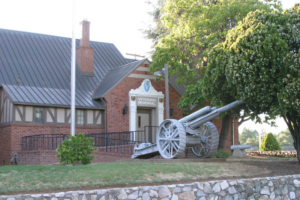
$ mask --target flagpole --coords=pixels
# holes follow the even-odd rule
[[[75,29],[76,29],[75,22],[75,16],[76,4],[76,0],[73,0],[73,14],[72,33],[72,49],[71,68],[71,135],[74,136],[75,136],[75,84],[76,76],[75,63],[76,59],[75,54],[76,46]]]

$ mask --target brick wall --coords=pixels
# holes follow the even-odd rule
[[[10,160],[14,153],[21,153],[21,137],[26,136],[44,134],[70,134],[70,125],[50,125],[28,124],[11,124],[9,125],[4,125],[0,126],[0,165],[2,165],[4,160],[6,165],[10,164]],[[79,132],[87,134],[88,133],[99,133],[104,132],[104,127],[95,127],[77,126],[74,133],[79,133]],[[39,154],[35,152],[35,156]],[[32,162],[38,162],[37,160]]]
[[[56,158],[56,154],[55,150],[37,150],[35,151],[23,151],[19,152],[19,164],[22,165],[43,165],[58,164],[59,160]],[[93,156],[96,158],[91,163],[110,162],[132,160],[131,157],[132,153],[126,152],[128,153],[123,154],[111,152],[106,152],[104,148],[100,151],[95,152]],[[185,151],[180,158],[181,159],[194,159],[196,158],[191,151],[190,149],[186,155]],[[161,156],[156,156],[152,158],[149,159],[163,159],[163,157]],[[133,146],[129,147],[131,151],[132,149],[133,151]]]
[[[58,164],[59,160],[55,157],[57,157],[55,150],[37,150],[35,151],[23,151],[19,152],[19,164],[22,165],[43,165]],[[112,162],[120,160],[131,160],[130,156],[132,155],[130,154],[124,154],[116,153],[101,151],[96,151],[93,156],[96,158],[91,162],[93,163],[106,162]],[[133,149],[133,145],[129,148]]]
[[[0,128],[0,166],[9,164],[10,158],[12,158],[11,149],[11,126],[9,125],[1,125]]]
[[[129,114],[123,115],[123,110],[125,103],[128,107],[129,103],[129,98],[128,94],[131,89],[135,89],[139,87],[145,79],[137,78],[127,77],[104,97],[107,103],[107,115],[106,120],[107,132],[129,131]],[[182,118],[183,114],[182,109],[178,108],[177,105],[179,101],[180,97],[178,93],[169,85],[170,108],[173,108],[173,116],[170,118],[178,119]],[[153,87],[158,91],[165,92],[165,86],[164,81],[158,81],[150,80]],[[166,118],[166,114],[164,114],[164,118]]]
[[[58,163],[58,161],[56,158],[56,154],[55,150],[37,150],[33,151],[22,151],[18,152],[19,156],[18,162],[19,160],[19,165],[44,165]]]

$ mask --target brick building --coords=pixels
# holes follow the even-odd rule
[[[61,141],[61,134],[70,134],[70,93],[71,39],[61,37],[16,31],[0,29],[0,165],[8,164],[14,153],[19,153],[19,164],[46,164],[55,162],[55,146]],[[137,60],[124,58],[113,44],[89,41],[89,22],[83,21],[82,39],[77,41],[76,60],[76,133],[81,132],[86,134],[97,133],[105,133],[131,131],[143,131],[145,126],[158,126],[165,118],[164,81],[155,81],[155,77],[148,71],[150,63],[147,59]],[[180,97],[185,91],[183,86],[176,83],[176,77],[171,77],[169,81],[171,118],[178,119],[183,117],[182,110],[177,107]],[[107,147],[105,152],[98,152],[95,156],[97,161],[115,160],[121,158],[129,158],[128,155],[121,155],[113,151],[107,152]],[[226,147],[238,142],[237,120],[234,120],[233,127],[229,131]],[[220,132],[221,126],[220,119],[213,121]],[[135,135],[130,134],[130,139],[134,140]]]

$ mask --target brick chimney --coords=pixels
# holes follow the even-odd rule
[[[92,75],[93,75],[94,71],[94,48],[90,47],[89,41],[89,32],[90,22],[85,20],[83,20],[81,24],[82,24],[82,38],[81,38],[79,47],[76,50],[76,62],[80,69],[83,74]]]

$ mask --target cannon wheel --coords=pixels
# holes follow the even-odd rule
[[[210,157],[214,155],[218,148],[219,140],[219,136],[218,131],[214,124],[210,122],[206,122],[206,123],[199,127],[197,130],[199,130],[201,139],[201,143],[193,147],[191,147],[192,152],[196,157],[200,157],[204,158],[206,157]]]
[[[160,155],[166,159],[172,159],[179,158],[184,151],[185,151],[186,145],[186,135],[185,130],[182,124],[176,120],[172,119],[167,119],[161,124],[157,133],[156,142],[157,140],[157,145]]]

